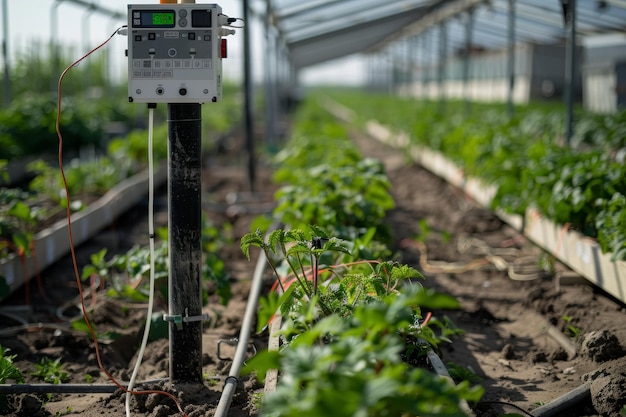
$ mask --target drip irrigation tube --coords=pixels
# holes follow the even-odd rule
[[[0,384],[0,394],[14,394],[37,393],[73,394],[83,394],[87,393],[98,394],[112,394],[120,388],[113,384],[74,384],[70,383],[56,384],[43,384]],[[139,384],[159,383],[165,379],[154,379],[156,380],[143,381]]]
[[[265,253],[261,252],[256,264],[251,286],[250,294],[244,315],[243,321],[232,365],[228,376],[225,381],[223,390],[215,413],[215,417],[226,417],[239,381],[239,375],[247,353],[251,330],[256,314],[256,309],[259,297],[260,297],[264,271],[267,264],[266,260]]]

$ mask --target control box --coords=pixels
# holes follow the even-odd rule
[[[163,103],[199,103],[220,101],[222,93],[222,55],[224,55],[220,23],[223,17],[221,7],[215,4],[156,4],[128,5],[128,97],[130,102]]]

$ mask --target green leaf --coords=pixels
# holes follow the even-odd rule
[[[30,207],[22,201],[15,201],[11,208],[9,209],[8,214],[15,217],[20,219],[29,223],[33,223],[35,221],[32,217]]]
[[[264,250],[265,250],[267,246],[264,241],[263,235],[261,233],[260,229],[257,229],[255,232],[244,235],[241,239],[240,247],[243,253],[249,261],[250,259],[250,246],[256,246]]]

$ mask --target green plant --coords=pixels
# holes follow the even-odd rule
[[[31,246],[34,236],[37,224],[49,214],[47,210],[32,204],[30,194],[19,189],[14,189],[2,188],[0,191],[0,223],[0,254],[6,255],[9,251],[14,252],[21,256],[30,254],[31,250]]]
[[[374,298],[379,298],[396,291],[399,285],[406,280],[413,278],[423,278],[418,271],[405,265],[374,260],[361,260],[353,258],[348,248],[352,244],[330,236],[328,232],[318,227],[310,226],[309,232],[299,229],[284,230],[280,229],[271,232],[266,239],[259,230],[241,237],[241,249],[249,259],[251,246],[259,247],[265,252],[266,258],[276,277],[282,296],[270,298],[264,302],[259,324],[263,326],[279,307],[285,315],[291,309],[309,308],[307,300],[314,300],[321,315],[325,316],[335,313],[345,317],[356,305]]]
[[[14,361],[17,356],[15,355],[9,355],[10,349],[3,347],[5,346],[0,345],[0,384],[4,384],[6,381],[11,380],[21,383],[24,381],[21,373],[19,369],[15,366]]]
[[[88,279],[106,281],[110,284],[107,292],[108,296],[127,299],[132,301],[145,302],[149,296],[149,283],[147,279],[150,272],[150,251],[148,246],[142,246],[136,245],[125,253],[115,255],[108,260],[106,259],[107,249],[105,248],[91,255],[89,264],[83,267],[81,277],[83,281]],[[203,215],[201,243],[203,252],[202,279],[215,284],[215,292],[219,298],[221,304],[227,304],[232,295],[229,278],[223,261],[218,254],[229,239],[229,225],[222,228],[216,227]],[[169,270],[167,236],[167,229],[160,229],[158,234],[162,240],[155,245],[155,269],[154,273],[156,290],[167,300],[167,281]],[[208,296],[207,289],[203,287],[203,299],[205,304]]]
[[[432,292],[416,287],[414,291],[391,295],[358,305],[349,317],[331,315],[316,322],[309,330],[299,333],[288,346],[280,351],[265,351],[253,358],[247,366],[247,372],[256,371],[259,379],[263,379],[268,369],[279,369],[281,376],[276,391],[265,395],[260,415],[300,416],[382,416],[387,415],[464,416],[458,405],[461,398],[477,402],[483,391],[478,387],[471,388],[467,382],[456,385],[422,368],[414,368],[401,360],[401,353],[404,349],[406,336],[419,336],[420,330],[415,324],[416,306],[443,307],[457,304],[450,298],[433,303]],[[285,329],[282,333],[289,333],[291,329]]]
[[[277,191],[274,215],[283,222],[294,227],[302,227],[308,224],[315,224],[323,227],[334,228],[341,237],[351,237],[350,229],[358,230],[379,224],[387,211],[395,206],[389,192],[390,184],[379,161],[371,159],[364,159],[347,166],[335,166],[328,164],[319,165],[301,173],[297,180]]]
[[[622,260],[626,259],[626,194],[616,192],[609,198],[601,198],[596,201],[596,205],[602,208],[595,219],[595,228],[599,231],[598,236],[598,242],[603,250],[612,252],[611,260]]]
[[[69,406],[67,406],[65,412],[58,411],[54,414],[58,417],[64,415],[68,415],[72,413],[72,408]]]
[[[53,360],[47,357],[42,357],[39,363],[34,363],[35,371],[31,372],[31,375],[38,377],[48,383],[57,384],[63,383],[69,381],[69,377],[63,366],[60,359]]]
[[[565,315],[563,317],[562,315],[562,320],[566,322],[567,323],[566,327],[566,331],[569,336],[575,339],[579,337],[581,333],[581,329],[573,325],[573,318],[569,316]]]
[[[89,200],[102,195],[133,173],[130,159],[122,157],[116,159],[105,156],[85,160],[73,159],[65,168],[65,174],[69,192],[72,197],[73,210],[77,210],[89,204]],[[65,194],[65,187],[58,164],[52,165],[40,160],[28,164],[29,170],[38,174],[31,182],[29,186],[30,190],[45,196],[64,207],[68,206]]]
[[[252,398],[252,403],[253,405],[257,410],[261,408],[264,396],[264,393],[253,393]]]
[[[453,362],[447,362],[446,367],[448,370],[450,375],[456,382],[467,381],[471,383],[477,383],[481,382],[482,378],[466,367],[460,366]]]
[[[14,361],[17,355],[9,355],[10,349],[4,347],[0,344],[0,384],[4,384],[8,381],[13,381],[17,383],[23,383],[24,381],[23,377],[19,369],[15,366]],[[8,398],[5,394],[0,394],[0,413],[4,414],[12,411],[12,408],[9,403]]]

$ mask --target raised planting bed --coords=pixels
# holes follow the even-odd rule
[[[28,256],[21,258],[15,254],[11,254],[5,259],[0,260],[0,302],[38,273],[58,260],[69,252],[69,236],[67,220],[63,219],[36,234],[34,240],[34,256]],[[148,171],[147,170],[121,182],[85,209],[72,215],[72,231],[74,244],[79,245],[87,240],[100,230],[112,222],[146,195],[148,191]],[[163,184],[167,177],[167,168],[163,166],[156,170],[154,180],[155,186]]]
[[[565,226],[556,224],[541,214],[535,208],[529,207],[523,216],[496,211],[499,217],[589,281],[621,301],[626,303],[626,262],[612,259],[612,253],[603,253],[597,241]],[[466,195],[485,207],[490,207],[492,199],[496,192],[496,187],[484,183],[478,179],[466,176],[463,170],[441,153],[422,146],[411,144],[406,133],[395,131],[375,121],[369,121],[366,125],[367,134],[387,145],[406,151],[415,162],[464,191]],[[348,122],[353,121],[352,112],[334,101],[330,108],[336,116]]]

